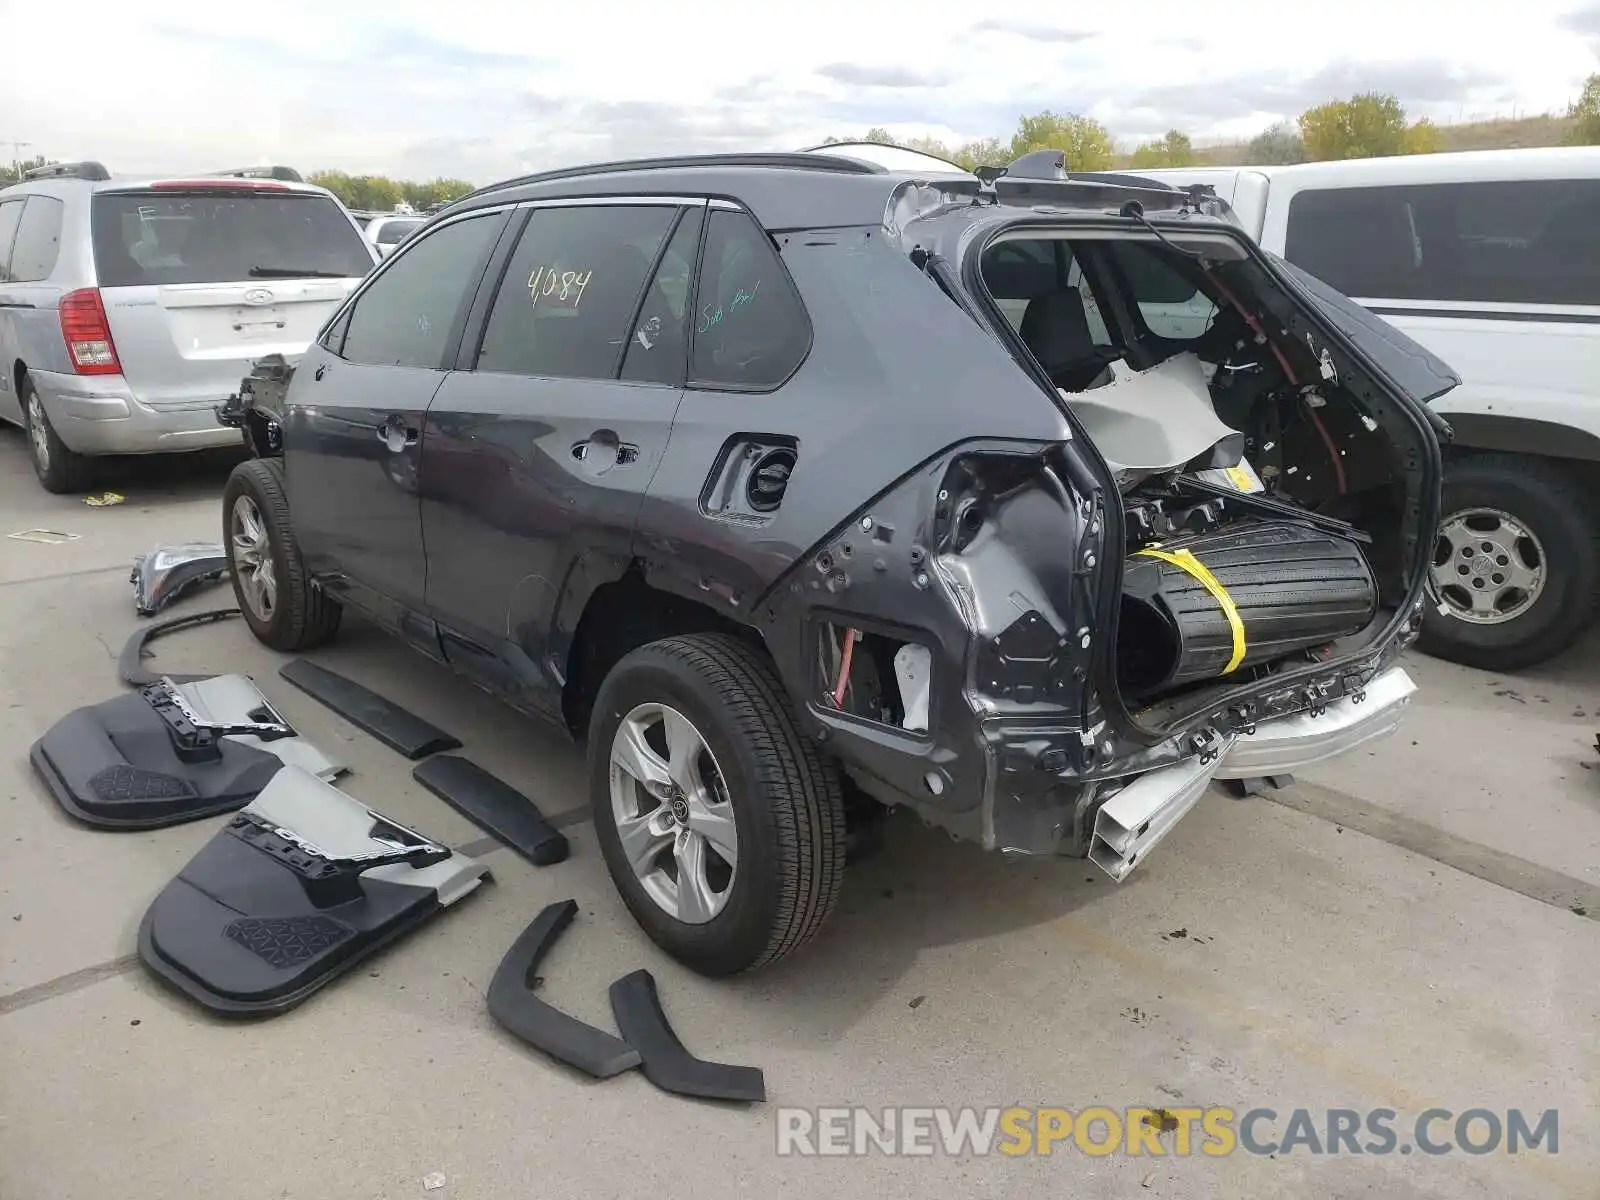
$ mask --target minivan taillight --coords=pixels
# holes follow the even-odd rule
[[[62,332],[74,371],[81,375],[100,375],[119,374],[122,370],[107,320],[99,289],[87,288],[74,291],[62,297],[59,304],[59,316]]]

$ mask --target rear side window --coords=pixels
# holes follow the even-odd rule
[[[396,245],[411,233],[420,228],[424,221],[419,220],[396,220],[386,221],[380,226],[376,240],[377,244],[388,246]]]
[[[489,255],[504,223],[504,214],[496,213],[462,219],[440,227],[395,254],[381,274],[357,297],[345,328],[341,356],[354,363],[436,369],[441,370],[456,328],[485,269]]]
[[[696,258],[705,209],[695,208],[684,212],[640,305],[624,357],[621,378],[629,381],[681,386],[684,374],[688,318]]]
[[[64,202],[51,197],[33,196],[28,199],[17,227],[10,263],[10,280],[16,282],[33,282],[47,279],[58,260],[64,215]]]
[[[151,190],[134,193],[101,193],[92,199],[92,229],[97,276],[102,287],[189,284],[304,277],[364,277],[374,264],[368,246],[335,200],[318,195],[256,191],[196,193]]]
[[[767,233],[747,214],[718,208],[710,213],[694,310],[693,338],[689,367],[689,383],[699,388],[760,391],[776,388],[796,370],[810,348],[811,326],[803,304]]]
[[[24,200],[18,199],[0,203],[0,282],[9,282],[11,278],[9,269],[12,245],[24,209]]]
[[[617,374],[637,308],[659,251],[679,211],[673,206],[584,205],[534,209],[501,282],[485,328],[475,369],[531,376],[613,379]]]
[[[1600,297],[1600,180],[1575,179],[1312,190],[1296,193],[1290,205],[1284,257],[1341,292],[1353,297],[1464,302],[1595,305]]]

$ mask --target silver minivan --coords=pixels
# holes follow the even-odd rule
[[[42,166],[0,194],[0,419],[25,427],[39,482],[52,493],[87,488],[94,456],[185,451],[238,444],[238,431],[219,424],[214,408],[236,390],[251,361],[276,352],[295,360],[379,256],[336,197],[285,167],[258,168],[172,179],[114,179],[99,162]]]

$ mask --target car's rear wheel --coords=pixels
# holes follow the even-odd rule
[[[92,482],[92,460],[67,448],[58,435],[30,378],[24,374],[21,381],[19,398],[24,415],[32,462],[40,484],[48,491],[59,495],[86,490]]]
[[[1595,500],[1580,480],[1551,463],[1508,455],[1483,454],[1450,464],[1444,481],[1442,515],[1431,572],[1448,611],[1427,613],[1418,647],[1436,657],[1486,670],[1515,671],[1545,661],[1571,646],[1593,622],[1600,600],[1600,517]]]
[[[223,533],[234,593],[244,620],[258,640],[277,651],[299,651],[313,648],[335,635],[343,612],[331,596],[312,586],[292,533],[281,463],[272,459],[252,459],[236,466],[225,487],[223,501]]]
[[[800,731],[782,683],[762,651],[727,635],[694,635],[657,641],[630,653],[610,672],[600,690],[590,731],[591,800],[599,842],[612,879],[637,923],[665,951],[701,974],[721,977],[764,966],[799,948],[818,931],[836,900],[845,864],[846,830],[839,776]]]

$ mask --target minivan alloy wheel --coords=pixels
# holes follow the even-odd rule
[[[27,423],[32,449],[38,468],[42,472],[48,472],[50,465],[49,433],[43,408],[37,392],[31,392],[28,397]]]
[[[253,500],[248,495],[239,495],[233,505],[230,534],[232,542],[234,568],[246,603],[255,617],[264,622],[270,622],[277,605],[277,584],[274,569],[270,539],[260,512]]]
[[[1491,625],[1511,621],[1529,612],[1545,588],[1547,563],[1543,545],[1528,527],[1510,514],[1494,508],[1475,507],[1452,513],[1441,522],[1432,567],[1433,578],[1452,616],[1472,624]]]
[[[691,926],[709,922],[722,911],[731,895],[738,862],[738,838],[725,778],[703,735],[684,714],[662,703],[644,703],[633,708],[620,723],[613,738],[610,757],[610,792],[613,818],[624,855],[645,892],[668,915]]]

